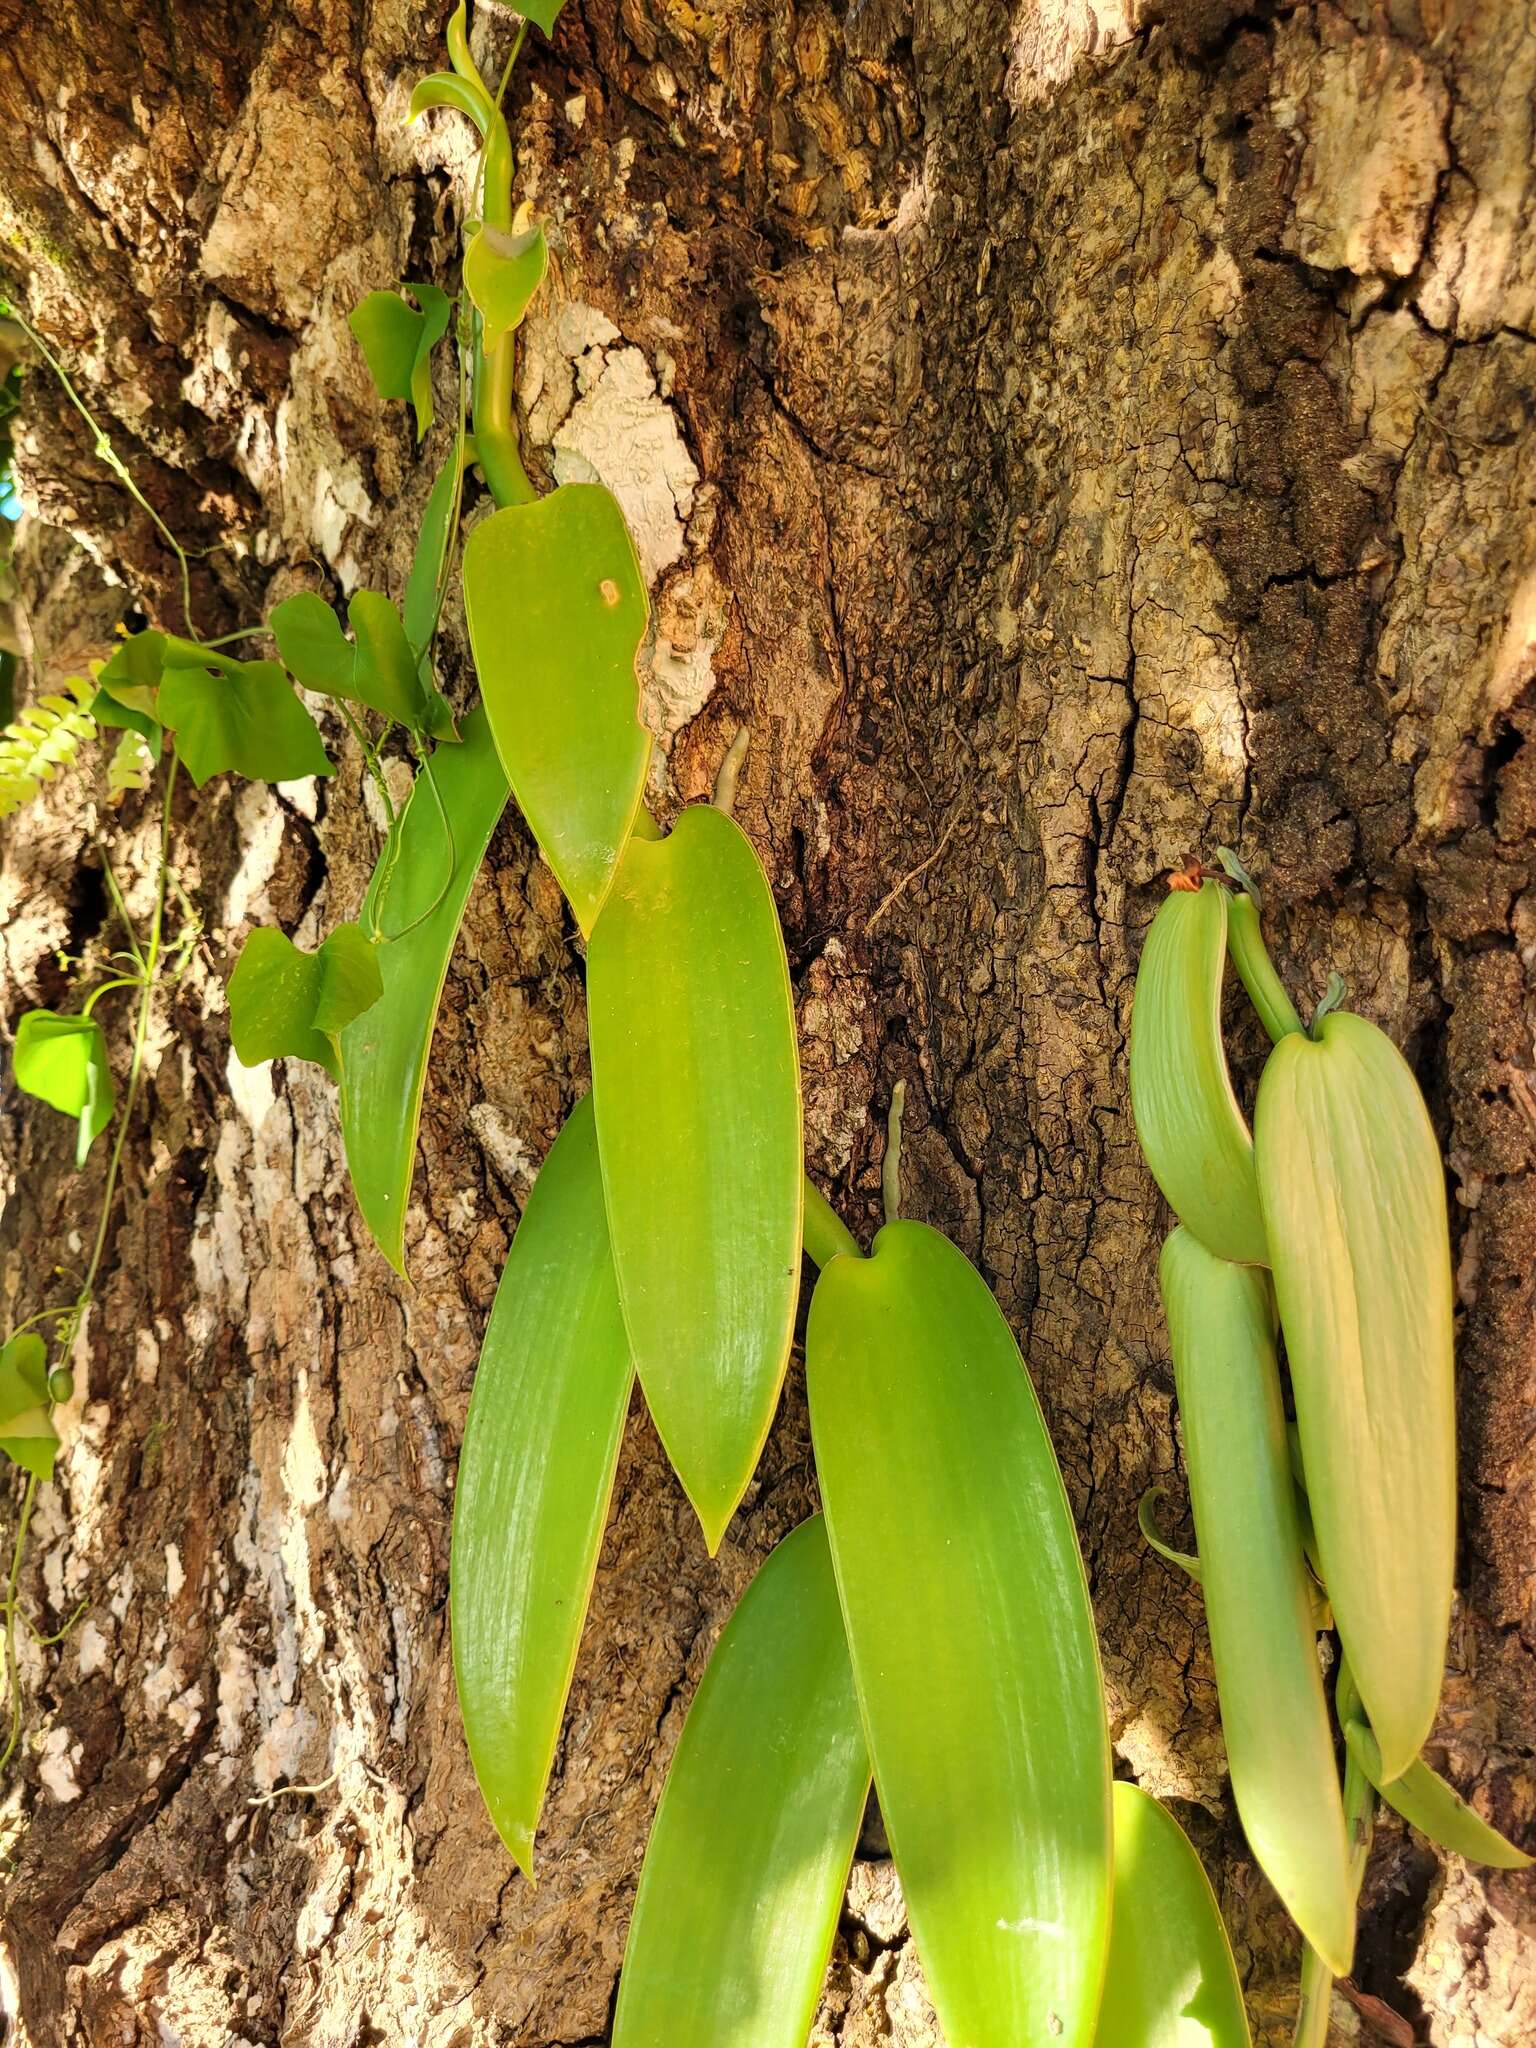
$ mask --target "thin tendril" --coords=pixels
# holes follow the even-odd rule
[[[74,386],[67,372],[41,335],[13,304],[6,309],[38,350],[57,378],[67,398],[91,431],[96,455],[120,480],[132,498],[148,516],[175,556],[179,568],[186,630],[195,635],[191,599],[190,566],[186,552],[162,517],[144,495],[106,433]]]

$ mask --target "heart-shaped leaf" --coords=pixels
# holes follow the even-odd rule
[[[927,1980],[948,2041],[972,2048],[1086,2048],[1093,2040],[1108,1938],[1111,1856],[1109,1746],[1093,1616],[1071,1513],[1044,1421],[1010,1329],[980,1276],[944,1237],[917,1222],[893,1222],[878,1234],[872,1257],[835,1256],[821,1273],[810,1309],[806,1354],[813,1440],[852,1662],[881,1804]]]
[[[279,1056],[300,1057],[318,1062],[335,1080],[340,1078],[339,1036],[345,1026],[379,1000],[383,988],[378,951],[355,922],[337,926],[315,952],[306,954],[276,929],[260,927],[250,934],[228,983],[232,1043],[242,1064],[250,1067]]]
[[[111,1121],[117,1099],[102,1028],[95,1017],[34,1009],[23,1014],[18,1024],[14,1053],[14,1076],[18,1087],[78,1122],[76,1166],[82,1167],[91,1145]]]
[[[1136,1785],[1119,1781],[1113,1787],[1114,1871],[1112,1926],[1107,1973],[1096,2038],[1099,2048],[1250,2048],[1251,2040],[1236,1966],[1212,1888],[1197,1855],[1173,1815]]]
[[[348,324],[363,351],[374,385],[382,398],[411,401],[416,415],[418,442],[429,431],[434,417],[431,384],[431,351],[447,330],[451,300],[439,287],[423,283],[407,283],[404,288],[416,298],[420,310],[409,305],[398,293],[381,290],[369,293],[349,316]]]
[[[816,1516],[792,1532],[764,1562],[719,1639],[687,1717],[652,1829],[632,1917],[615,2018],[614,2048],[805,2048],[817,2006],[867,1796],[869,1771],[822,1517]]]
[[[464,549],[463,587],[477,671],[498,750],[516,798],[585,933],[590,935],[640,807],[651,739],[639,723],[635,657],[646,628],[648,604],[639,562],[617,501],[599,484],[566,484],[538,502],[501,508],[472,532]]]
[[[632,840],[588,949],[588,1009],[597,1126],[620,1294],[638,1373],[660,1436],[715,1551],[754,1469],[772,1418],[790,1348],[798,1292],[803,1174],[798,1058],[787,962],[770,886],[749,840],[725,813],[706,805],[686,811],[664,841]]]
[[[349,602],[348,617],[355,639],[349,643],[333,610],[314,592],[299,592],[276,606],[267,619],[284,665],[303,687],[369,707],[415,732],[426,731],[442,723],[446,709],[436,691],[425,687],[416,656],[396,608],[381,593],[360,589]]]
[[[42,1482],[51,1481],[59,1442],[50,1415],[45,1346],[35,1332],[24,1332],[12,1337],[0,1351],[0,1451]]]
[[[405,1212],[410,1190],[427,1059],[444,981],[468,896],[508,792],[484,710],[478,707],[463,723],[463,745],[436,749],[430,759],[451,842],[432,792],[420,773],[368,889],[366,914],[398,934],[376,949],[384,987],[381,999],[343,1031],[340,1106],[349,1172],[361,1214],[385,1255],[402,1274]]]
[[[200,788],[214,774],[229,770],[255,781],[284,782],[333,772],[315,725],[280,665],[270,662],[243,662],[167,637],[166,659],[155,701],[155,718],[173,731],[176,751]]]
[[[462,1717],[477,1780],[497,1830],[524,1872],[533,1876],[533,1844],[598,1557],[634,1373],[613,1276],[590,1095],[575,1106],[543,1165],[520,1221],[487,1326],[465,1430],[454,1500],[450,1581],[454,1668]]]
[[[521,322],[547,271],[548,250],[544,228],[540,224],[515,232],[486,223],[472,237],[465,252],[463,270],[465,286],[481,317],[484,342],[489,345]]]

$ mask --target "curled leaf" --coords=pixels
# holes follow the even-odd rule
[[[49,1411],[50,1400],[45,1345],[36,1332],[23,1332],[12,1337],[0,1351],[0,1451],[44,1483],[52,1479],[58,1440]]]
[[[542,224],[517,232],[486,224],[482,225],[466,249],[463,268],[465,287],[481,316],[484,339],[487,346],[521,322],[546,273],[548,257],[547,241]]]
[[[1523,1869],[1531,1866],[1533,1859],[1490,1825],[1447,1781],[1418,1757],[1390,1782],[1384,1777],[1380,1749],[1368,1724],[1357,1718],[1345,1718],[1342,1726],[1350,1755],[1387,1803],[1428,1839],[1476,1863],[1498,1868]]]
[[[93,1017],[34,1008],[19,1019],[14,1055],[14,1075],[18,1087],[79,1122],[75,1164],[82,1167],[91,1145],[111,1120],[117,1099],[101,1024]]]
[[[333,610],[318,594],[305,590],[275,606],[267,621],[286,669],[306,688],[365,706],[414,731],[432,730],[446,718],[446,707],[435,690],[425,687],[416,656],[396,608],[381,593],[360,589],[349,601],[348,618],[355,639],[348,641]]]
[[[232,1042],[242,1065],[253,1066],[280,1055],[317,1061],[336,1081],[341,1071],[339,1036],[346,1025],[378,1001],[383,988],[377,950],[354,922],[339,925],[313,954],[304,952],[279,931],[262,926],[250,934],[228,984]]]
[[[419,310],[395,292],[379,290],[366,295],[347,321],[365,356],[374,385],[382,398],[410,401],[416,414],[418,440],[422,439],[432,425],[431,352],[448,328],[451,301],[439,287],[423,283],[409,283],[403,288],[417,299]]]

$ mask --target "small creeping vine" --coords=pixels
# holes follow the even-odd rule
[[[440,996],[470,889],[507,800],[515,798],[585,941],[593,1087],[557,1135],[517,1228],[486,1330],[459,1465],[450,1564],[454,1670],[470,1757],[492,1822],[528,1876],[636,1381],[712,1555],[751,1485],[788,1368],[807,1257],[806,1385],[823,1512],[787,1535],[764,1564],[718,1643],[679,1742],[643,1868],[615,2015],[615,2048],[805,2048],[870,1783],[880,1797],[926,1977],[948,2038],[986,2048],[1052,2040],[1066,2048],[1248,2048],[1234,1962],[1204,1872],[1172,1817],[1113,1773],[1092,1606],[1068,1498],[1029,1372],[982,1276],[944,1236],[901,1215],[901,1085],[892,1096],[882,1186],[885,1221],[868,1255],[805,1172],[794,998],[771,882],[733,812],[748,736],[737,732],[714,793],[663,827],[645,805],[652,751],[636,682],[649,593],[618,499],[600,482],[534,488],[512,402],[517,335],[549,269],[546,228],[517,204],[504,100],[522,29],[493,95],[473,60],[462,5],[448,26],[449,66],[416,86],[410,118],[443,108],[472,122],[480,143],[457,294],[424,280],[367,295],[350,324],[380,395],[412,406],[418,442],[434,433],[434,350],[453,336],[458,400],[401,602],[359,589],[342,619],[313,592],[277,604],[262,628],[205,641],[193,628],[190,567],[40,336],[15,317],[180,563],[184,630],[143,629],[16,722],[0,745],[0,814],[111,732],[108,795],[160,791],[153,918],[142,939],[105,864],[126,944],[73,1012],[29,1011],[17,1029],[16,1083],[76,1121],[78,1167],[113,1129],[90,1260],[72,1298],[14,1330],[0,1355],[0,1447],[29,1473],[4,1602],[13,1753],[20,1728],[15,1629],[23,1546],[106,1247],[158,989],[198,941],[192,912],[170,933],[177,777],[325,778],[335,766],[302,691],[325,697],[357,744],[387,827],[360,911],[306,952],[279,930],[254,930],[228,980],[231,1038],[242,1062],[307,1057],[332,1076],[358,1212],[401,1275],[420,1106]],[[1443,1666],[1454,1533],[1449,1266],[1440,1156],[1407,1065],[1334,984],[1305,1030],[1262,942],[1257,893],[1228,856],[1232,886],[1188,868],[1153,921],[1135,992],[1130,1073],[1135,1122],[1153,1174],[1180,1220],[1160,1263],[1200,1556],[1147,1540],[1203,1586],[1237,1806],[1257,1857],[1306,1937],[1298,2048],[1322,2043],[1331,1978],[1350,1969],[1357,1897],[1376,1793],[1462,1854],[1526,1861],[1422,1763]],[[1274,1041],[1251,1132],[1225,1063],[1220,1003],[1228,953]],[[460,576],[481,702],[458,715],[437,688],[433,643],[455,573]],[[134,990],[132,1046],[120,1099],[98,1003]],[[1327,1625],[1338,1631],[1342,1787],[1316,1650]],[[398,734],[417,765],[407,800],[395,804],[380,751]],[[460,546],[472,472],[495,503]],[[1283,1338],[1297,1417],[1288,1430],[1277,1339]],[[226,651],[265,631],[275,659]],[[560,0],[526,10],[548,33]]]

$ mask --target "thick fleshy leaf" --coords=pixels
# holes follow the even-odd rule
[[[1138,1139],[1151,1170],[1172,1210],[1209,1250],[1228,1260],[1264,1264],[1268,1256],[1259,1204],[1252,1140],[1228,1073],[1221,1027],[1221,1005],[1227,946],[1228,892],[1210,879],[1197,890],[1171,889],[1153,921],[1139,963],[1132,1010],[1129,1071],[1132,1104]]]
[[[546,273],[548,252],[544,228],[540,224],[518,231],[502,229],[487,223],[474,235],[465,252],[463,268],[464,284],[481,317],[484,342],[490,344],[520,323]]]
[[[565,3],[565,0],[530,0],[530,4],[522,11],[548,35],[552,34],[555,23]]]
[[[462,1718],[476,1775],[493,1822],[518,1864],[532,1877],[534,1838],[594,1576],[633,1377],[613,1273],[591,1103],[589,1096],[574,1108],[535,1182],[505,1266],[484,1338],[460,1458],[454,1505],[450,1582],[454,1666]]]
[[[1379,1747],[1368,1725],[1356,1719],[1345,1719],[1343,1728],[1350,1755],[1388,1804],[1427,1838],[1475,1863],[1498,1868],[1521,1869],[1530,1867],[1534,1859],[1499,1833],[1448,1783],[1419,1757],[1392,1781],[1384,1778]]]
[[[588,1012],[597,1124],[620,1295],[640,1380],[661,1438],[715,1551],[753,1471],[769,1427],[789,1353],[798,1291],[803,1173],[798,1060],[787,962],[771,891],[750,841],[724,812],[705,805],[686,811],[666,840],[632,840],[588,950]]]
[[[438,286],[412,282],[404,287],[416,298],[420,310],[409,305],[398,293],[380,290],[368,294],[349,317],[348,323],[363,352],[377,392],[386,399],[409,400],[415,411],[419,441],[433,424],[430,353],[448,328],[450,299]]]
[[[1093,1617],[1073,1521],[1047,1430],[1010,1329],[980,1276],[951,1244],[927,1226],[901,1220],[879,1232],[872,1257],[837,1256],[824,1268],[811,1303],[806,1352],[813,1438],[852,1661],[881,1804],[925,1972],[950,2048],[1085,2048],[1092,2040],[1106,1956],[1111,1868],[1109,1747]]]
[[[19,1020],[13,1058],[16,1086],[78,1122],[76,1165],[82,1167],[91,1145],[110,1122],[117,1102],[102,1025],[93,1017],[35,1009],[25,1012]]]
[[[313,719],[300,701],[282,667],[272,662],[238,662],[219,657],[201,665],[166,665],[156,699],[156,718],[173,732],[176,751],[199,787],[218,772],[232,771],[251,780],[281,782],[328,775],[333,771]]]
[[[316,1061],[336,1080],[340,1073],[339,1035],[345,1026],[379,1000],[383,987],[378,950],[355,923],[344,923],[335,928],[315,952],[303,952],[276,928],[259,927],[249,935],[228,984],[232,1044],[242,1064],[250,1067],[282,1055]]]
[[[1251,2039],[1235,1963],[1211,1885],[1195,1851],[1172,1814],[1134,1784],[1114,1784],[1114,1890],[1109,1961],[1096,2038],[1100,2048],[1250,2048]]]
[[[637,717],[636,653],[646,628],[648,604],[639,562],[617,501],[599,484],[567,484],[534,503],[503,507],[476,528],[464,545],[463,588],[477,671],[496,743],[516,799],[586,934],[590,935],[640,806],[651,742]]]
[[[685,1724],[653,1826],[631,1924],[615,2020],[614,2048],[805,2048],[824,1977],[867,1795],[869,1770],[822,1518],[817,1516],[798,1528],[766,1559],[719,1640]]]
[[[23,1332],[12,1337],[0,1351],[0,1452],[44,1483],[52,1479],[59,1440],[51,1419],[45,1344],[35,1332]]]
[[[1179,1228],[1163,1247],[1158,1274],[1169,1328],[1205,1601],[1234,1797],[1254,1854],[1305,1936],[1340,1976],[1351,1968],[1356,1904],[1334,1746],[1323,1685],[1289,1453],[1275,1342],[1275,1317],[1268,1274],[1215,1257],[1187,1228]]]
[[[483,708],[463,721],[463,745],[438,748],[430,760],[452,837],[451,847],[433,793],[420,773],[367,893],[365,921],[375,916],[392,936],[377,949],[384,994],[341,1033],[342,1075],[340,1110],[349,1172],[360,1210],[383,1253],[402,1274],[405,1211],[411,1183],[426,1066],[442,988],[468,896],[508,792]]]
[[[1432,1725],[1441,1687],[1454,1578],[1456,1496],[1452,1278],[1443,1162],[1414,1074],[1390,1040],[1364,1017],[1342,1012],[1324,1017],[1315,1039],[1298,1032],[1281,1039],[1263,1070],[1256,1107],[1255,1157],[1319,1555],[1339,1632],[1390,1781],[1412,1764]]]

